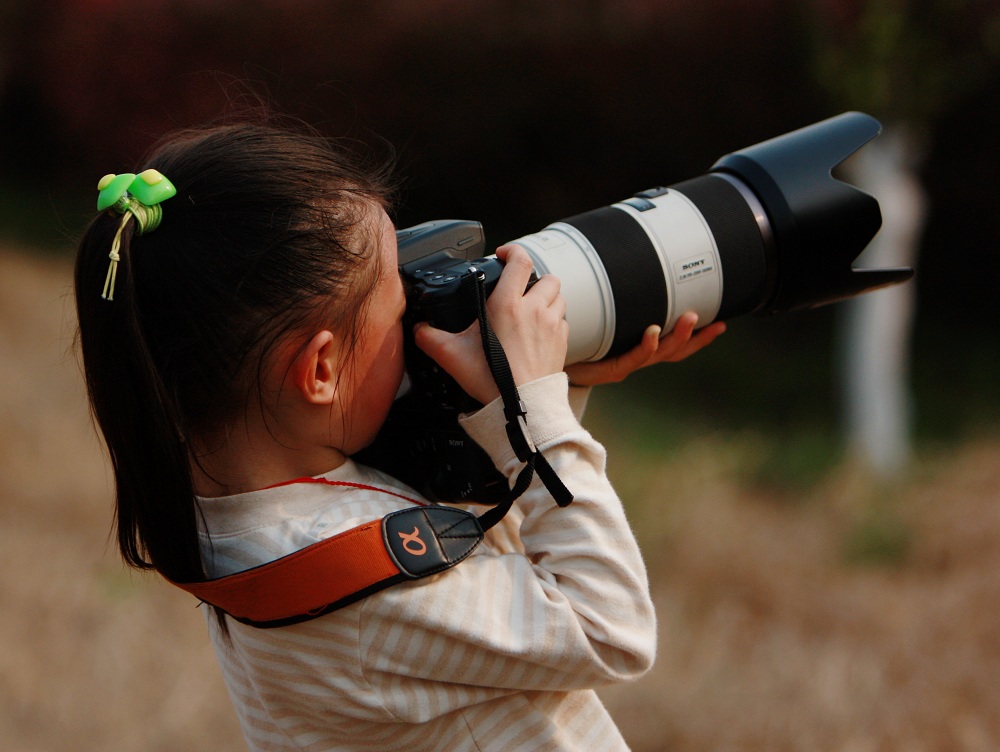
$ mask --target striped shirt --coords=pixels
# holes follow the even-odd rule
[[[221,669],[249,747],[253,750],[352,750],[429,752],[628,749],[593,688],[634,678],[649,669],[655,653],[655,621],[643,562],[618,498],[606,478],[604,449],[581,427],[569,405],[565,374],[556,374],[520,387],[535,442],[575,496],[573,504],[559,509],[537,480],[470,558],[444,573],[391,587],[343,609],[300,624],[263,631],[229,620],[230,642],[223,639],[213,616],[207,620]],[[360,488],[304,483],[203,500],[202,549],[209,577],[219,577],[265,563],[350,528],[413,504],[377,489],[412,497],[416,493],[384,474],[349,461],[322,477],[371,487]],[[463,419],[463,426],[510,478],[521,468],[507,443],[501,406],[495,403]]]

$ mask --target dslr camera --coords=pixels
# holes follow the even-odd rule
[[[724,156],[706,174],[671,186],[646,189],[617,203],[564,219],[516,240],[530,255],[537,275],[552,273],[560,279],[570,331],[567,364],[613,357],[634,347],[649,324],[660,324],[666,334],[685,311],[694,310],[703,324],[744,314],[772,314],[823,305],[911,278],[912,269],[855,269],[851,265],[882,225],[879,205],[873,197],[833,177],[832,169],[881,132],[879,121],[863,113],[849,112]],[[390,473],[435,501],[495,503],[509,492],[506,479],[457,423],[457,416],[480,406],[413,343],[412,328],[419,320],[452,332],[462,331],[478,318],[474,297],[467,292],[471,280],[479,276],[488,294],[496,285],[503,263],[487,254],[482,228],[477,221],[435,220],[397,231],[399,268],[407,296],[405,358],[410,388],[396,401],[376,441],[357,459]]]

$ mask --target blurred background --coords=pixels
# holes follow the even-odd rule
[[[654,672],[635,684],[602,692],[635,750],[988,750],[1000,748],[1000,362],[1000,228],[996,184],[1000,160],[1000,5],[994,0],[517,0],[364,2],[360,0],[1,0],[0,5],[0,601],[0,748],[7,750],[242,750],[243,743],[194,603],[158,580],[125,572],[110,540],[112,489],[102,450],[90,425],[76,357],[70,271],[76,238],[93,214],[97,180],[105,173],[132,171],[159,135],[264,100],[328,133],[395,153],[404,188],[395,218],[399,227],[440,216],[480,220],[494,246],[570,215],[701,174],[724,154],[850,109],[866,111],[882,121],[884,133],[845,165],[844,174],[882,202],[885,226],[862,263],[916,266],[914,282],[843,304],[770,318],[737,318],[717,344],[684,363],[659,367],[594,393],[585,423],[610,449],[610,468],[647,555],[661,622],[661,653]]]

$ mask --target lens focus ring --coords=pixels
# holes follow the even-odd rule
[[[652,242],[642,227],[626,212],[614,207],[607,206],[560,221],[576,228],[586,237],[600,257],[611,288],[615,313],[614,339],[606,356],[615,356],[628,351],[640,341],[642,334],[649,325],[665,321],[668,301],[667,288],[660,259]]]

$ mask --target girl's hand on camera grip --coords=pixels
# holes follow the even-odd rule
[[[565,368],[571,383],[578,386],[588,386],[621,381],[636,370],[659,362],[675,362],[685,359],[705,347],[726,330],[724,322],[715,322],[695,333],[698,317],[694,312],[686,312],[678,320],[671,332],[660,340],[661,328],[655,324],[647,328],[640,343],[630,351],[619,356],[591,363],[578,363]]]
[[[533,268],[529,255],[517,245],[505,245],[497,250],[497,256],[505,262],[505,267],[495,288],[487,300],[487,314],[490,325],[504,348],[516,384],[520,385],[562,370],[566,357],[569,329],[565,318],[565,301],[559,293],[560,281],[551,275],[543,276],[525,293]],[[413,332],[417,346],[449,373],[470,396],[485,405],[500,395],[487,365],[477,321],[464,331],[456,334],[437,329],[425,323],[418,324]]]

